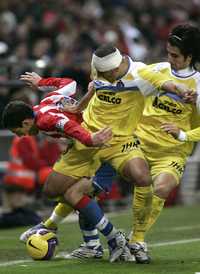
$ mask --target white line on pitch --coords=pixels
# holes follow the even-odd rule
[[[158,247],[172,245],[180,244],[184,244],[193,242],[200,241],[200,238],[192,238],[194,239],[180,240],[175,241],[163,242],[159,243],[149,244],[150,247]]]
[[[148,245],[151,247],[159,247],[171,245],[176,245],[189,243],[193,242],[200,241],[200,238],[195,238],[191,239],[184,240],[172,241],[166,242],[154,243]],[[15,260],[6,262],[2,262],[0,263],[0,267],[6,266],[10,266],[18,264],[22,264],[21,266],[27,266],[23,264],[28,263],[33,262],[33,260],[28,259],[26,260]],[[58,252],[58,256],[59,258],[59,254]],[[64,252],[59,253],[61,254]]]

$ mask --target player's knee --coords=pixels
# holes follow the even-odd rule
[[[151,182],[151,178],[148,174],[144,173],[139,173],[136,178],[135,181],[135,185],[138,186],[143,187],[151,185],[152,181]]]
[[[73,190],[69,189],[68,189],[64,195],[66,201],[69,202],[70,202],[73,196]]]
[[[76,183],[71,187],[67,190],[66,194],[69,198],[73,198],[73,197],[78,195],[89,194],[92,190],[92,181],[88,179],[84,178],[83,178],[78,182]]]
[[[77,200],[77,196],[78,194],[75,188],[73,186],[67,190],[64,195],[65,200],[70,204],[73,206],[74,205],[76,200]]]
[[[82,178],[80,181],[74,184],[65,192],[64,196],[66,201],[70,203],[71,205],[75,205],[80,199],[83,195],[88,194],[92,191],[92,181],[85,178]]]
[[[150,175],[148,167],[145,161],[140,159],[133,159],[126,164],[124,168],[123,173],[128,179],[129,177],[129,181],[133,183],[137,186],[143,187],[141,186],[147,186],[151,185],[152,181]]]
[[[80,195],[86,194],[90,194],[93,190],[92,183],[93,182],[92,179],[86,178],[81,178],[78,182],[74,184],[72,189],[69,189],[72,191]]]
[[[79,192],[80,190],[81,194],[91,194],[93,191],[93,183],[92,179],[82,178],[80,183],[81,185],[81,187],[79,187]]]
[[[170,186],[169,188],[168,186],[163,184],[159,184],[159,185],[154,186],[154,194],[159,197],[163,199],[166,199],[171,191],[172,190]]]

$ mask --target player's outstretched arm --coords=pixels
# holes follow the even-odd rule
[[[193,98],[195,93],[191,90],[187,88],[187,86],[177,83],[173,80],[167,75],[159,70],[159,68],[154,65],[147,65],[134,71],[133,75],[135,76],[136,82],[139,88],[144,95],[149,95],[159,91],[164,91],[179,94],[185,101],[190,103],[194,101],[195,99]]]
[[[19,79],[23,81],[33,89],[37,89],[38,88],[38,84],[39,82],[42,78],[41,76],[34,72],[25,72],[25,74],[21,75]]]
[[[179,84],[171,80],[165,82],[161,85],[161,89],[170,92],[177,93],[182,97],[185,102],[191,103],[195,103],[196,101],[196,93],[192,90],[188,89],[185,85]]]
[[[78,140],[79,141],[83,144],[90,147],[95,147],[108,146],[107,143],[112,137],[112,130],[109,128],[104,128],[100,130],[95,133],[91,133],[85,129],[80,125],[73,121],[71,121],[67,123],[64,128],[64,132],[66,135],[66,137],[71,137]]]
[[[87,146],[93,147],[94,146],[107,146],[106,144],[112,137],[112,130],[109,128],[105,128],[98,131],[94,133],[92,133],[87,130],[78,123],[75,121],[67,119],[60,119],[60,115],[57,120],[55,117],[56,116],[48,115],[44,116],[38,121],[37,122],[39,125],[40,130],[52,131],[55,130],[62,134],[62,137],[66,137],[66,138],[70,137],[75,139]]]
[[[91,98],[93,97],[94,93],[94,87],[93,82],[90,82],[88,86],[88,90],[87,92],[76,105],[65,104],[62,108],[62,111],[65,111],[73,113],[79,113],[83,111],[87,106]]]

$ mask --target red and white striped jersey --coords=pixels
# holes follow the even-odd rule
[[[34,106],[35,118],[36,124],[39,130],[47,135],[55,138],[66,137],[70,137],[74,138],[78,140],[82,143],[86,145],[91,145],[92,143],[91,134],[87,131],[80,125],[82,121],[82,114],[74,114],[67,112],[62,111],[63,102],[65,101],[74,103],[76,102],[73,98],[76,92],[76,83],[74,80],[67,78],[47,78],[45,79],[41,79],[38,84],[40,89],[45,90],[53,89],[55,90],[47,94],[45,98],[41,101],[39,105]]]

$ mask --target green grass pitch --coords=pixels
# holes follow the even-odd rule
[[[0,237],[0,273],[5,274],[66,274],[141,274],[186,274],[200,272],[200,206],[194,206],[190,207],[180,207],[166,208],[155,226],[149,233],[147,238],[150,254],[152,258],[152,263],[148,265],[138,265],[133,262],[125,263],[125,262],[109,264],[108,259],[108,254],[105,253],[104,259],[94,260],[90,259],[86,260],[68,260],[60,258],[56,258],[50,261],[32,261],[26,253],[25,246],[18,241],[18,237],[25,228],[6,230],[1,230]],[[58,253],[64,251],[69,252],[80,245],[81,239],[77,223],[65,223],[60,226],[58,235],[60,243]],[[131,226],[131,211],[125,211],[111,218],[114,224],[128,233]],[[102,239],[105,248],[107,248],[105,241]]]

